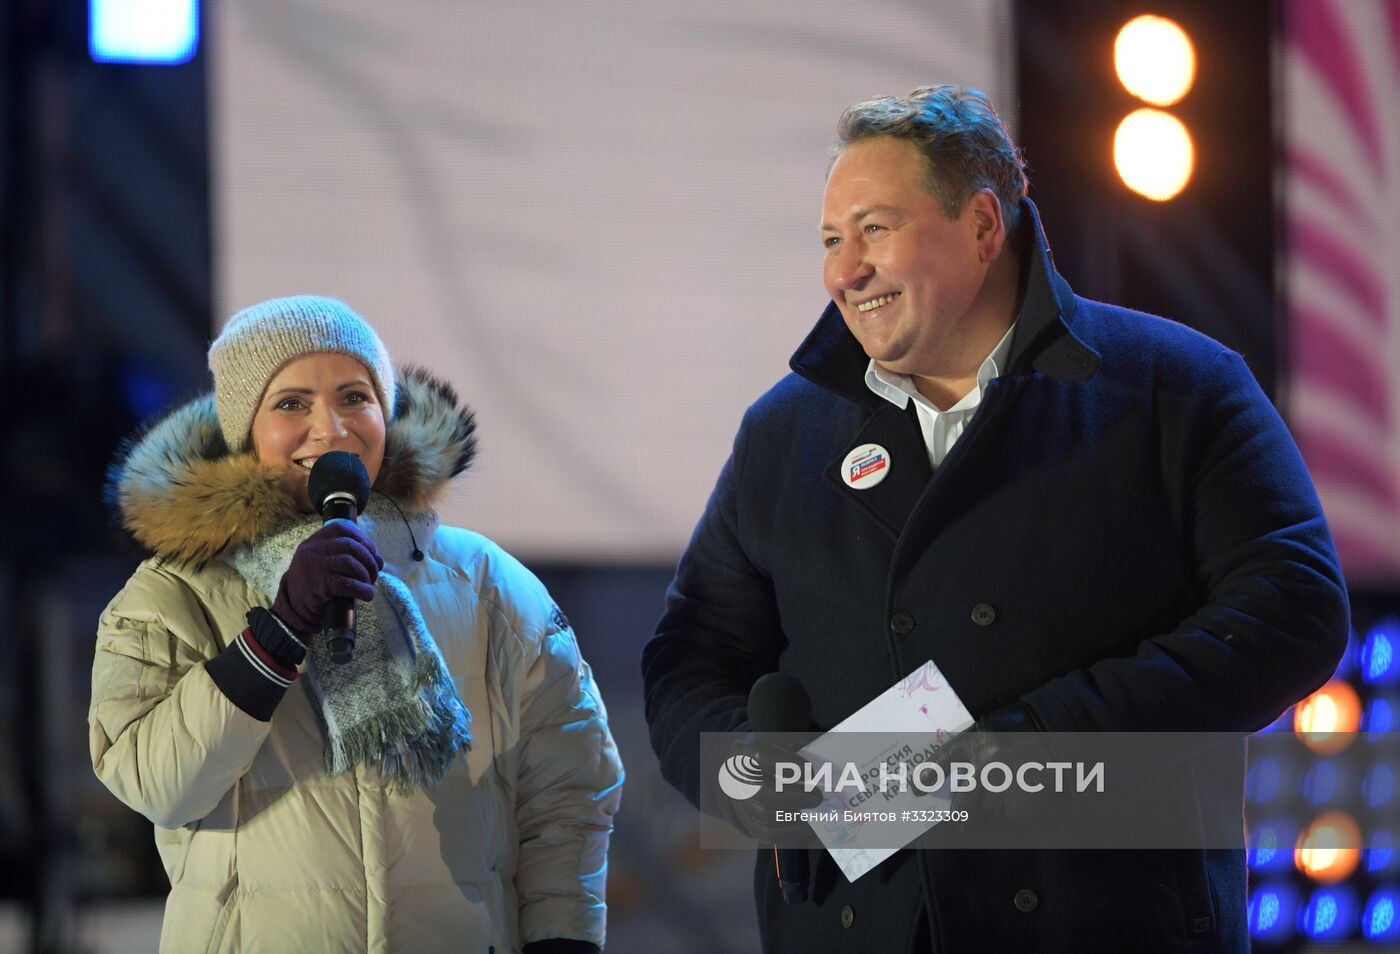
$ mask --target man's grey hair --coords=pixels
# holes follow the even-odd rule
[[[1015,232],[1019,219],[1019,200],[1028,192],[1024,158],[986,94],[979,90],[953,85],[920,87],[903,97],[886,97],[856,104],[843,113],[837,125],[837,139],[833,159],[852,143],[876,137],[888,137],[910,142],[924,158],[926,186],[949,219],[957,218],[971,194],[988,188],[998,197],[1008,234]]]

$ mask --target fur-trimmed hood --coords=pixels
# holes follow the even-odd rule
[[[232,548],[261,538],[275,525],[295,512],[291,500],[280,487],[277,470],[256,460],[251,453],[231,454],[221,432],[212,395],[203,396],[158,419],[123,446],[108,473],[106,497],[127,534],[146,552],[183,563],[204,564]],[[467,469],[476,452],[475,418],[449,385],[421,369],[409,367],[399,371],[394,419],[387,424],[384,461],[374,489],[408,511],[429,510],[451,479]]]

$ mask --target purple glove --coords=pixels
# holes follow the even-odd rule
[[[299,546],[280,582],[277,594],[271,608],[273,614],[307,642],[322,630],[325,606],[332,598],[343,597],[369,603],[374,597],[373,584],[384,564],[373,543],[350,521],[337,519],[328,523]]]

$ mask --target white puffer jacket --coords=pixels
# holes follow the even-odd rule
[[[612,818],[619,802],[623,774],[600,697],[566,620],[535,576],[488,539],[461,529],[438,527],[415,562],[405,527],[379,520],[373,533],[388,570],[407,582],[472,717],[473,743],[436,787],[394,795],[372,768],[328,777],[323,766],[323,732],[301,678],[293,683],[268,723],[247,716],[216,687],[203,666],[243,630],[249,607],[267,604],[220,555],[261,535],[288,512],[273,472],[223,446],[210,399],[202,399],[165,418],[137,442],[115,470],[113,484],[126,528],[155,555],[143,563],[100,618],[89,721],[92,765],[113,794],[151,820],[172,889],[166,905],[161,951],[509,952],[546,937],[604,941],[606,858]],[[427,509],[444,484],[468,465],[473,450],[472,421],[447,387],[412,371],[398,383],[404,398],[388,433],[385,465],[376,486],[410,512]]]

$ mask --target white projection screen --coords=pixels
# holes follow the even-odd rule
[[[458,0],[219,0],[208,4],[216,309],[221,321],[244,304],[283,294],[314,292],[344,298],[379,328],[398,364],[422,364],[453,383],[479,416],[478,462],[442,507],[444,521],[481,531],[529,560],[645,564],[673,560],[690,536],[746,406],[787,371],[787,359],[825,306],[816,223],[835,119],[851,103],[937,81],[984,88],[1016,128],[1010,0],[737,2],[505,3]]]

